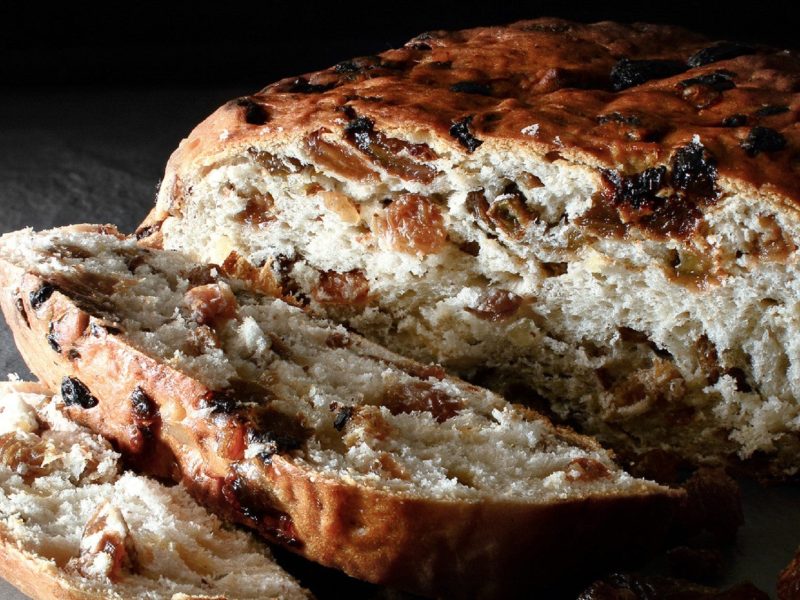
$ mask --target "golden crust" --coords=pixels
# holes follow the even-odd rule
[[[398,495],[327,477],[293,460],[290,455],[274,455],[270,465],[257,460],[235,462],[209,452],[202,440],[212,434],[213,424],[182,429],[180,419],[209,390],[200,383],[128,345],[98,319],[87,315],[82,330],[61,337],[61,352],[57,352],[46,343],[50,320],[78,307],[58,290],[36,311],[29,304],[30,293],[40,289],[43,280],[6,262],[0,262],[1,305],[21,353],[32,371],[54,390],[65,376],[79,378],[100,402],[91,408],[70,407],[73,419],[112,439],[123,453],[147,470],[183,481],[191,492],[220,513],[309,558],[359,578],[428,595],[484,597],[505,597],[557,582],[571,574],[593,571],[608,560],[614,561],[655,544],[667,525],[677,494],[655,494],[644,484],[640,493],[542,505],[504,502],[448,502]],[[152,443],[143,443],[131,410],[130,397],[138,385],[159,408],[160,421],[150,428]],[[16,299],[22,298],[23,312]]]
[[[670,26],[610,23],[581,24],[557,19],[538,19],[505,26],[422,34],[398,49],[341,63],[325,70],[279,81],[250,96],[228,102],[197,127],[170,158],[161,203],[144,224],[155,225],[167,215],[176,182],[200,172],[223,155],[231,155],[253,145],[280,145],[323,128],[340,133],[354,113],[370,119],[382,132],[427,132],[457,152],[490,152],[495,148],[572,160],[579,164],[629,174],[666,164],[675,151],[699,137],[706,151],[715,159],[721,186],[728,191],[744,190],[796,210],[800,201],[800,164],[796,158],[800,144],[800,59],[796,53],[772,48],[730,44],[722,46],[693,33]],[[767,128],[781,139],[771,150],[757,151],[746,142],[754,127]],[[468,118],[468,132],[483,145],[470,148],[450,128]],[[662,61],[656,68],[635,61]]]

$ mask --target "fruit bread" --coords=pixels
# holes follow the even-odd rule
[[[554,412],[621,451],[638,457],[665,450],[691,462],[737,464],[762,475],[791,476],[800,468],[800,317],[798,268],[800,180],[800,60],[795,52],[705,38],[677,28],[642,24],[581,24],[541,18],[507,26],[422,34],[398,49],[345,61],[325,70],[284,80],[224,105],[191,133],[170,158],[155,208],[137,234],[151,245],[186,251],[202,261],[222,262],[232,253],[254,268],[270,268],[286,294],[402,354],[430,362],[534,403],[546,401]]]
[[[63,417],[64,404],[59,397],[53,399],[42,384],[4,381],[0,385],[0,575],[37,600],[208,599],[246,600],[311,598],[295,580],[274,563],[266,546],[247,534],[228,528],[194,501],[182,486],[167,487],[143,476],[121,471],[120,456],[105,439]]]
[[[366,580],[445,597],[504,597],[595,569],[601,563],[646,549],[667,525],[679,493],[624,473],[598,444],[490,392],[446,375],[440,367],[407,360],[328,321],[316,320],[294,304],[256,290],[269,288],[269,270],[241,281],[233,276],[247,267],[230,261],[218,267],[196,263],[175,252],[143,249],[111,227],[83,225],[37,233],[26,229],[0,238],[0,303],[22,354],[32,371],[51,387],[60,389],[70,417],[111,439],[136,465],[181,480],[205,505],[304,556]]]

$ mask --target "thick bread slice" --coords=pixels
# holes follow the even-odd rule
[[[279,299],[254,293],[240,281],[223,278],[217,268],[191,262],[174,252],[148,251],[106,227],[79,226],[35,234],[28,230],[4,236],[0,242],[0,300],[19,347],[32,371],[65,394],[71,417],[108,436],[146,468],[168,471],[213,508],[299,553],[360,578],[430,595],[480,597],[501,596],[542,586],[655,542],[666,525],[676,492],[624,473],[593,440],[552,426],[542,415],[508,403],[494,394],[445,375],[441,368],[409,361]]]
[[[226,527],[193,500],[182,486],[166,487],[145,477],[121,472],[120,457],[104,439],[64,417],[61,398],[51,398],[43,384],[0,381],[0,575],[36,600],[167,599],[298,599],[311,597],[272,560],[268,549],[249,535]]]
[[[501,27],[423,34],[399,49],[347,61],[323,71],[274,83],[257,94],[229,102],[196,128],[171,157],[155,208],[138,233],[153,244],[189,252],[200,260],[222,262],[232,250],[254,265],[270,264],[285,288],[316,309],[399,352],[499,387],[513,380],[625,453],[671,450],[694,462],[749,462],[760,474],[793,475],[800,466],[800,280],[798,266],[800,188],[797,155],[800,150],[800,61],[794,52],[709,40],[679,29],[652,25],[580,24],[544,18]]]

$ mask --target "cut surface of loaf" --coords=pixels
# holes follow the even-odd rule
[[[266,546],[247,534],[229,528],[195,502],[182,486],[167,487],[148,478],[122,471],[120,457],[106,440],[64,417],[61,397],[53,398],[41,383],[0,382],[0,574],[36,600],[205,598],[248,599],[298,599],[311,597],[273,561]]]
[[[254,292],[252,285],[222,275],[218,267],[197,264],[174,252],[144,249],[107,227],[79,226],[35,234],[28,230],[6,235],[0,242],[0,279],[3,310],[30,369],[64,394],[70,416],[115,440],[121,450],[151,469],[160,468],[181,480],[213,508],[312,559],[358,577],[428,594],[493,596],[515,587],[549,584],[582,562],[608,558],[658,538],[677,493],[625,474],[593,440],[553,426],[540,415],[445,374],[442,369],[405,359],[283,300]]]
[[[526,388],[528,398],[545,398],[555,411],[629,455],[668,450],[693,462],[747,462],[761,474],[792,475],[800,468],[800,334],[798,256],[800,61],[796,53],[729,42],[713,42],[679,29],[655,25],[581,24],[543,18],[502,27],[422,34],[401,48],[340,63],[327,70],[279,82],[223,106],[190,134],[170,159],[155,208],[137,234],[152,245],[185,251],[204,261],[239,260],[271,271],[285,293],[400,353],[429,361],[498,388]]]

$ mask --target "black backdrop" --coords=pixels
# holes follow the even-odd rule
[[[13,0],[0,5],[0,86],[98,85],[102,86],[195,85],[235,85],[255,89],[276,78],[322,68],[351,56],[374,53],[402,43],[419,32],[437,28],[452,29],[549,15],[581,20],[653,21],[683,25],[715,37],[764,42],[783,47],[800,46],[797,2],[755,2],[742,7],[730,2],[693,1],[583,2],[556,1],[516,2],[489,0],[482,2],[378,2],[369,3],[237,0],[214,4],[198,2],[66,2],[54,7],[38,2]]]

